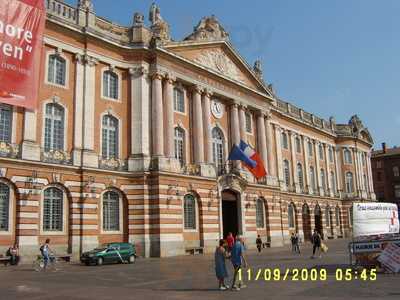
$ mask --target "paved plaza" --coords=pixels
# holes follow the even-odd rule
[[[226,299],[295,299],[352,299],[398,299],[400,293],[399,276],[393,275],[377,274],[377,281],[369,281],[355,280],[348,282],[335,280],[335,269],[344,268],[349,259],[346,249],[347,240],[327,241],[330,252],[320,259],[310,259],[310,246],[303,246],[301,255],[293,255],[288,248],[280,248],[266,249],[260,255],[254,251],[248,251],[247,255],[251,269],[255,270],[268,268],[285,270],[287,268],[327,268],[327,281],[292,281],[291,277],[284,280],[266,282],[262,275],[259,280],[246,282],[247,288],[237,291],[218,291],[214,271],[213,255],[205,255],[164,258],[138,259],[134,265],[111,265],[87,267],[75,263],[64,265],[58,272],[37,273],[28,265],[21,265],[16,268],[0,266],[0,300],[23,299],[37,300],[52,299],[94,299],[98,300],[103,299]],[[230,263],[228,262],[230,276],[232,272]]]

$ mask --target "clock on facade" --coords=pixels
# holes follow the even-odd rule
[[[212,100],[211,103],[211,111],[214,117],[218,119],[222,118],[223,114],[223,109],[222,105],[219,101],[215,100]]]

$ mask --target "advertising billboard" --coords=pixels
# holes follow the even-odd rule
[[[0,102],[32,109],[36,108],[39,79],[40,59],[43,42],[43,33],[46,13],[45,12],[43,0],[0,0]]]

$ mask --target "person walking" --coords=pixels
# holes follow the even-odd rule
[[[297,232],[296,231],[294,238],[294,249],[296,253],[300,254],[300,247],[299,249],[300,238]]]
[[[241,278],[238,278],[239,270],[243,267],[245,268],[247,267],[247,263],[244,254],[245,250],[244,245],[244,238],[240,236],[238,236],[232,248],[231,256],[231,260],[234,270],[234,272],[232,284],[232,290],[241,290],[239,289],[244,288],[247,286],[242,283]],[[238,279],[238,285],[236,285],[236,280]]]
[[[48,263],[50,259],[50,251],[51,253],[50,244],[50,239],[46,239],[44,244],[40,247],[40,251],[42,255],[44,263],[44,269],[46,269],[48,265]]]
[[[312,236],[311,240],[313,244],[313,252],[311,258],[315,258],[315,255],[317,249],[319,253],[319,257],[321,257],[321,236],[317,229],[314,229],[314,232]]]
[[[219,289],[222,290],[226,290],[230,287],[226,285],[225,284],[224,280],[228,277],[228,275],[226,267],[225,260],[227,256],[227,253],[224,247],[224,241],[222,238],[219,242],[219,246],[216,247],[215,254],[215,268],[216,276],[218,280],[219,284]]]
[[[261,252],[262,244],[262,240],[259,234],[256,240],[256,245],[259,253]]]
[[[295,252],[295,235],[292,231],[290,239],[292,248],[292,252]]]

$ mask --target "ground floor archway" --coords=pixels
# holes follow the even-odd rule
[[[323,235],[322,216],[322,214],[321,209],[319,205],[316,205],[314,212],[315,229],[319,232],[322,237]]]
[[[310,241],[312,233],[311,222],[310,210],[307,204],[305,203],[302,208],[302,218],[303,230],[304,240]]]
[[[240,212],[239,201],[239,195],[235,192],[231,190],[226,190],[222,192],[221,201],[222,199],[222,226],[223,230],[222,231],[224,239],[230,231],[234,236],[240,234],[239,217]]]

